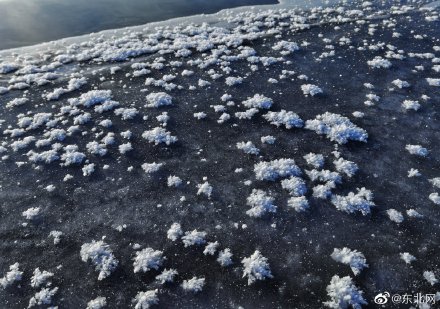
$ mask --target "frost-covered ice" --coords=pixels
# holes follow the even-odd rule
[[[2,272],[0,302],[11,308],[23,308],[29,305],[77,308],[123,307],[206,308],[210,307],[313,308],[356,308],[373,306],[378,291],[432,291],[426,278],[438,277],[436,257],[440,196],[438,137],[439,67],[438,24],[439,8],[420,9],[425,0],[408,3],[345,2],[307,9],[294,8],[291,3],[226,10],[220,13],[110,31],[19,50],[0,52],[0,183]],[[342,277],[353,271],[357,277]]]

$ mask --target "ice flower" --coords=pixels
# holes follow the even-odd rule
[[[244,268],[243,271],[243,278],[246,277],[248,278],[248,286],[254,283],[258,280],[264,280],[267,278],[273,278],[267,258],[262,255],[257,249],[250,257],[244,258],[241,262]]]
[[[348,248],[344,247],[343,249],[334,248],[334,250],[331,256],[334,261],[344,264],[349,265],[354,274],[354,275],[358,275],[361,271],[363,268],[368,267],[368,264],[366,264],[366,260],[364,255],[360,252],[356,250],[352,250]]]

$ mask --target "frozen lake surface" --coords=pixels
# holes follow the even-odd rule
[[[105,302],[108,308],[348,308],[375,308],[374,298],[378,294],[436,294],[439,289],[440,171],[439,130],[440,73],[439,6],[424,7],[425,2],[362,3],[301,10],[287,5],[226,10],[217,14],[119,30],[2,53],[0,65],[0,172],[0,303],[9,308],[39,307],[80,308],[98,308]]]
[[[39,43],[103,30],[143,24],[150,22],[159,21],[182,16],[186,16],[204,13],[213,13],[222,9],[248,5],[275,4],[277,0],[225,0],[211,1],[189,0],[100,0],[89,1],[85,0],[0,0],[0,49],[4,49],[30,45]]]

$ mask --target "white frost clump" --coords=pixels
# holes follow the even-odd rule
[[[423,215],[419,213],[419,212],[414,209],[408,209],[406,212],[408,216],[408,217],[413,218],[422,218],[423,216]]]
[[[440,188],[440,177],[436,177],[429,180],[429,183],[430,181],[433,185],[434,186],[438,188]]]
[[[91,90],[86,93],[82,94],[79,99],[79,104],[80,104],[86,107],[90,107],[94,105],[102,103],[111,99],[112,95],[111,90]]]
[[[301,90],[302,90],[304,95],[308,95],[315,96],[315,95],[323,93],[322,89],[319,87],[315,85],[311,84],[305,84],[301,86]]]
[[[409,178],[416,177],[422,176],[421,175],[421,174],[418,169],[411,168],[408,172],[408,176]]]
[[[374,202],[372,201],[373,195],[371,191],[364,188],[358,189],[358,193],[350,192],[347,196],[343,196],[337,195],[333,196],[331,200],[332,204],[339,210],[349,213],[353,213],[356,211],[360,211],[364,215],[370,214],[370,208],[375,206]]]
[[[27,209],[28,210],[22,212],[22,215],[28,220],[32,220],[36,218],[39,214],[41,210],[40,207],[34,207]]]
[[[104,144],[100,144],[97,142],[95,141],[93,141],[86,144],[87,151],[91,153],[96,155],[103,156],[106,154],[107,154],[107,150]]]
[[[33,275],[31,279],[31,283],[30,285],[34,288],[40,287],[43,284],[54,275],[53,273],[46,271],[40,271],[40,269],[38,268],[36,268],[33,273]]]
[[[58,290],[58,288],[56,287],[52,289],[47,288],[43,288],[42,290],[38,292],[30,299],[29,303],[28,308],[38,305],[47,305],[51,304],[53,296],[55,295]]]
[[[343,249],[334,248],[334,250],[331,256],[334,261],[344,264],[349,265],[354,274],[357,275],[360,273],[363,268],[368,267],[368,264],[366,264],[366,260],[364,255],[360,252],[356,250],[352,250],[348,248],[344,247]]]
[[[204,255],[214,255],[219,245],[218,241],[214,242],[209,242],[206,246],[203,252]]]
[[[232,254],[230,249],[229,248],[223,249],[225,250],[220,251],[217,260],[217,262],[219,262],[221,266],[226,267],[231,265],[232,263],[233,265],[232,258],[233,254]]]
[[[236,112],[235,115],[238,119],[242,120],[243,119],[251,119],[254,115],[258,113],[258,109],[256,108],[251,108],[243,112]]]
[[[184,247],[188,247],[194,245],[202,245],[206,243],[205,238],[207,233],[205,232],[200,232],[195,229],[196,230],[194,230],[190,232],[185,232],[185,234],[182,238],[183,244],[184,242]]]
[[[98,280],[102,280],[108,277],[111,273],[117,266],[119,262],[118,261],[113,254],[108,244],[102,241],[93,241],[90,243],[86,243],[81,246],[80,256],[83,262],[87,262],[89,260],[95,265],[95,269],[99,272]]]
[[[243,273],[243,278],[248,276],[248,285],[252,284],[257,280],[264,280],[267,278],[273,278],[267,258],[262,255],[257,249],[250,257],[242,259],[241,263],[242,263],[244,268]]]
[[[431,271],[426,271],[423,273],[423,277],[432,285],[436,284],[438,281],[438,280],[435,276],[435,274]]]
[[[174,281],[174,277],[179,273],[174,269],[164,269],[161,274],[160,274],[156,276],[156,280],[163,284],[167,282],[172,282]]]
[[[23,105],[29,101],[29,99],[27,98],[15,98],[7,103],[6,106],[8,108],[12,108],[14,107]]]
[[[183,233],[182,228],[181,230],[181,225],[178,223],[173,223],[170,228],[167,232],[167,238],[173,241],[174,241],[178,240]]]
[[[263,143],[270,144],[274,144],[276,140],[277,139],[273,136],[270,135],[266,136],[262,136],[261,138],[261,142]]]
[[[78,164],[82,163],[86,156],[84,153],[80,152],[77,151],[78,147],[75,145],[68,145],[64,147],[65,153],[62,154],[61,159],[63,162],[64,160],[64,166],[69,166],[74,164]]]
[[[226,85],[231,86],[238,85],[242,83],[243,82],[243,78],[239,77],[227,77],[225,81]]]
[[[419,110],[421,106],[418,101],[412,100],[404,100],[402,104],[403,108],[406,110],[412,110],[417,111]]]
[[[429,195],[429,199],[433,202],[438,205],[440,205],[440,198],[439,194],[435,192],[436,193],[432,193]]]
[[[326,113],[316,116],[316,118],[312,120],[307,120],[306,123],[305,128],[314,131],[319,134],[325,134],[330,140],[338,142],[340,144],[344,144],[351,140],[366,142],[368,137],[367,132],[363,129],[358,127],[354,124],[346,117],[337,114],[326,112]]]
[[[158,163],[154,162],[152,163],[145,163],[141,165],[142,169],[144,170],[146,174],[151,174],[156,172],[160,170],[160,169],[163,165],[163,163]]]
[[[281,181],[281,185],[283,189],[285,189],[293,196],[303,196],[307,192],[307,188],[305,183],[303,179],[299,177],[290,177],[292,178],[285,179]]]
[[[204,112],[198,112],[193,114],[194,118],[198,119],[199,120],[203,119],[207,117],[207,114]]]
[[[433,86],[440,87],[440,78],[426,78],[427,81],[430,86]]]
[[[169,145],[176,142],[177,141],[177,137],[176,136],[172,136],[171,133],[160,127],[156,127],[151,130],[144,131],[142,135],[142,137],[148,141],[148,142],[153,143],[157,145],[161,143],[166,143],[164,144]]]
[[[282,55],[286,54],[286,55],[292,52],[296,51],[300,49],[297,43],[296,42],[292,42],[281,40],[283,41],[279,41],[271,48],[276,51],[283,50]]]
[[[132,144],[129,142],[119,145],[118,149],[121,154],[125,154],[133,149]]]
[[[401,89],[403,88],[407,88],[411,86],[410,85],[407,81],[403,81],[399,79],[397,79],[392,81],[392,84]]]
[[[356,287],[349,276],[344,277],[340,278],[340,277],[336,275],[332,277],[330,284],[326,288],[330,301],[324,302],[324,305],[330,308],[335,309],[348,309],[350,306],[354,309],[361,309],[362,305],[366,305],[367,303],[362,295],[364,293]]]
[[[294,160],[292,159],[281,158],[276,160],[270,161],[266,161],[260,162],[254,165],[254,169],[255,175],[258,180],[265,180],[274,181],[279,178],[283,178],[291,176],[300,176],[302,172],[300,168],[296,165]]]
[[[159,268],[162,264],[164,259],[162,251],[151,249],[153,248],[147,248],[140,251],[136,252],[136,256],[134,259],[134,264],[133,262],[134,269],[134,273],[136,273],[141,272],[139,271],[146,272],[150,270],[150,269],[154,269],[158,270]]]
[[[319,184],[314,187],[313,188],[313,196],[316,198],[322,199],[326,199],[332,195],[332,194],[331,190],[335,188],[335,182],[333,181],[328,181],[327,183],[323,184]]]
[[[293,127],[299,128],[303,127],[304,123],[304,122],[296,113],[282,109],[281,111],[277,112],[269,112],[262,116],[267,120],[267,121],[274,125],[278,127],[283,125],[288,129],[295,128]]]
[[[135,118],[138,114],[139,113],[137,109],[135,108],[119,108],[114,111],[114,115],[121,116],[122,121],[123,120],[130,120]]]
[[[85,165],[84,165],[83,169],[82,167],[83,176],[90,176],[95,170],[95,164],[93,163]]]
[[[388,209],[387,212],[388,215],[390,220],[394,222],[399,223],[403,222],[404,218],[401,212],[398,211],[394,209]]]
[[[248,142],[240,142],[236,144],[237,149],[242,150],[247,154],[249,154],[258,155],[260,151],[251,141],[246,141]]]
[[[177,176],[172,175],[167,178],[167,183],[168,187],[179,187],[182,183],[182,182],[181,178]]]
[[[252,193],[247,197],[247,205],[253,207],[247,211],[246,210],[246,214],[251,217],[261,217],[269,212],[276,212],[277,206],[273,205],[274,198],[268,195],[262,190],[257,189],[253,189]]]
[[[88,302],[87,305],[86,309],[100,309],[104,308],[107,304],[106,297],[98,297]]]
[[[292,197],[288,199],[287,205],[295,210],[295,211],[300,212],[307,210],[309,208],[309,204],[307,198],[304,196],[300,196],[296,197]]]
[[[197,190],[197,195],[199,195],[203,194],[209,198],[210,198],[212,193],[213,187],[208,183],[210,182],[205,181],[204,183],[200,184],[197,185],[198,191]]]
[[[373,60],[367,61],[368,65],[373,68],[390,68],[392,65],[390,61],[379,56],[376,56]]]
[[[346,174],[349,177],[351,177],[355,175],[355,174],[358,170],[359,169],[357,164],[351,161],[342,158],[338,158],[340,159],[333,161],[334,164],[336,169],[338,172]]]
[[[319,169],[323,167],[324,163],[324,156],[321,154],[310,153],[308,154],[303,156],[307,163],[315,168]]]
[[[61,239],[59,238],[64,234],[60,231],[58,231],[54,230],[50,232],[49,235],[50,236],[54,238],[54,243],[55,245],[59,244]]]
[[[416,258],[414,256],[407,252],[403,252],[405,253],[400,253],[400,255],[401,259],[405,261],[406,264],[411,264],[414,260],[415,262]]]
[[[256,94],[252,97],[248,97],[248,99],[242,102],[243,105],[248,108],[265,109],[270,109],[273,103],[273,100],[269,98],[259,94]]]
[[[171,105],[172,103],[172,97],[166,93],[162,92],[157,92],[159,93],[150,93],[146,98],[148,102],[149,103],[145,106],[148,107],[156,107]]]
[[[148,309],[153,305],[158,304],[159,300],[158,295],[157,297],[158,292],[157,288],[156,290],[151,290],[144,292],[139,292],[135,297],[134,302],[136,302],[134,309]]]
[[[420,145],[415,145],[407,144],[405,148],[410,154],[419,156],[424,157],[426,157],[428,154],[429,153],[428,150]]]
[[[205,278],[201,278],[193,277],[193,278],[188,280],[184,280],[181,286],[185,291],[194,292],[194,293],[202,291],[203,288],[205,284]]]
[[[15,282],[21,281],[23,272],[19,270],[19,263],[16,263],[9,266],[9,270],[3,278],[0,278],[0,284],[4,289],[11,285]]]

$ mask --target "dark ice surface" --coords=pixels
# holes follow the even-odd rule
[[[112,113],[93,115],[93,121],[81,127],[88,135],[67,137],[63,144],[77,144],[85,153],[85,144],[93,138],[95,125],[104,119],[112,119],[114,133],[132,130],[134,151],[121,156],[115,145],[104,158],[88,156],[89,161],[97,164],[96,173],[84,178],[80,167],[60,167],[57,162],[34,169],[30,162],[18,168],[15,161],[27,161],[26,151],[8,152],[9,158],[0,162],[0,276],[5,274],[9,265],[18,262],[25,275],[20,286],[0,290],[0,308],[24,308],[35,291],[29,285],[30,276],[36,267],[54,272],[53,286],[60,288],[53,302],[61,308],[85,308],[88,301],[98,296],[105,296],[110,308],[128,308],[137,292],[159,288],[159,308],[317,308],[321,308],[327,299],[326,288],[333,275],[352,276],[355,283],[363,291],[369,307],[374,308],[373,297],[380,292],[401,293],[435,293],[438,286],[431,286],[423,277],[423,271],[432,270],[438,275],[439,256],[440,208],[427,198],[436,189],[427,180],[440,175],[440,121],[439,116],[440,88],[429,86],[424,78],[440,76],[431,70],[431,59],[407,58],[401,61],[392,59],[391,69],[372,69],[366,63],[384,51],[357,51],[367,36],[368,24],[345,23],[314,26],[307,30],[281,34],[283,40],[299,42],[308,41],[310,45],[285,57],[293,64],[278,63],[251,74],[246,61],[232,62],[233,76],[248,76],[240,86],[226,87],[223,79],[212,81],[204,70],[185,64],[178,69],[167,66],[163,71],[153,71],[148,77],[160,78],[163,74],[176,74],[186,68],[196,72],[190,77],[178,76],[173,82],[185,86],[183,90],[168,91],[173,97],[173,106],[156,109],[144,109],[146,93],[162,89],[143,85],[146,78],[126,78],[131,63],[118,63],[122,70],[110,76],[108,65],[92,74],[87,75],[89,82],[84,88],[61,97],[60,101],[48,102],[41,98],[42,90],[50,91],[66,82],[56,82],[52,85],[30,88],[28,95],[35,111],[55,112],[70,98],[92,89],[111,89],[115,100],[123,106],[134,106],[150,118],[145,121],[139,116],[133,120],[123,121]],[[345,194],[361,187],[373,190],[376,206],[370,215],[348,214],[339,211],[328,201],[311,197],[313,186],[306,177],[310,210],[299,214],[286,206],[288,195],[278,182],[256,181],[253,169],[254,163],[281,158],[293,158],[302,169],[310,169],[302,157],[309,152],[321,153],[327,158],[325,167],[332,170],[334,143],[310,130],[276,128],[258,115],[251,120],[239,120],[234,117],[223,124],[217,124],[218,115],[208,106],[219,104],[223,93],[230,93],[237,104],[258,92],[274,99],[273,110],[292,110],[305,120],[328,111],[349,117],[354,123],[368,132],[368,143],[352,142],[339,146],[342,157],[358,163],[360,171],[333,190],[333,194]],[[433,52],[432,45],[439,45],[440,22],[425,22],[425,11],[416,11],[392,16],[401,38],[391,38],[392,30],[382,26],[382,19],[367,21],[379,24],[374,37],[377,41],[390,42],[399,49],[416,53]],[[208,241],[217,241],[234,254],[232,268],[221,268],[214,257],[202,255],[203,248],[196,246],[184,248],[181,241],[172,242],[165,237],[172,222],[180,222],[184,231],[196,229],[206,231]],[[164,251],[167,258],[164,267],[178,269],[177,283],[160,287],[153,281],[158,271],[133,274],[134,243]],[[109,278],[99,282],[92,265],[82,262],[79,255],[81,244],[104,237],[121,264]],[[274,278],[248,285],[242,277],[241,259],[249,256],[257,249],[268,258]],[[254,188],[264,189],[274,197],[279,211],[260,219],[247,216],[246,198]],[[164,111],[171,117],[167,129],[179,138],[177,144],[152,146],[140,137],[142,132],[157,125],[155,117]],[[360,250],[370,266],[354,277],[349,267],[329,258],[334,249],[344,247]],[[6,110],[5,104],[23,92],[12,91],[0,97],[0,119],[6,120],[1,130],[15,124],[17,114],[26,112],[30,104]],[[262,55],[279,57],[279,53],[270,49],[279,39],[270,36],[245,43]],[[350,35],[352,49],[334,44],[336,56],[315,61],[325,50],[320,34],[336,43],[341,37]],[[178,283],[195,276],[207,278],[203,292],[194,295],[183,292]],[[385,212],[391,208],[404,212],[412,207],[425,216],[421,219],[406,217],[402,224],[391,222]],[[296,77],[304,73],[310,78],[308,82],[318,85],[325,91],[322,96],[304,97],[300,87],[304,82]],[[235,148],[236,142],[252,140],[261,151],[260,156],[250,156]],[[212,199],[196,195],[196,186],[206,176],[213,187]],[[31,207],[41,207],[42,213],[39,219],[24,226],[21,213]],[[406,144],[420,144],[431,151],[425,159],[411,155],[404,149]],[[164,168],[149,177],[139,166],[146,162],[164,162]],[[401,104],[404,99],[419,100],[422,106],[418,112],[402,110]],[[168,188],[165,181],[169,175],[177,175],[185,181],[181,188]],[[365,95],[372,91],[382,98],[374,107],[364,106]],[[199,77],[211,81],[211,87],[188,91],[188,85],[196,85]],[[398,256],[402,251],[416,255],[418,259],[409,266]],[[409,81],[411,88],[390,90],[394,79]],[[261,145],[260,136],[272,135],[278,138],[274,145]],[[49,233],[53,229],[65,233],[56,247]],[[295,70],[295,79],[279,79],[283,69]],[[423,176],[407,178],[409,168],[417,168]],[[196,120],[192,114],[204,110],[208,115],[206,119]],[[152,61],[157,55],[136,57],[135,62]],[[364,111],[365,118],[353,118],[353,111]],[[51,183],[57,189],[50,193],[43,189]],[[68,172],[75,177],[69,182],[62,182]],[[362,85],[368,81],[376,88],[371,91]],[[242,109],[236,106],[227,108],[231,114]],[[412,38],[414,34],[427,34],[422,40]],[[414,66],[423,65],[426,70],[414,72]],[[431,97],[427,102],[420,99],[422,93]],[[267,83],[268,78],[278,79],[278,84]],[[162,55],[168,61],[175,60],[173,55]],[[124,224],[128,226],[120,232],[115,227]],[[234,173],[236,168],[243,168],[243,173]],[[131,173],[126,170],[129,166],[136,167]],[[104,164],[109,164],[109,170],[101,169]],[[31,133],[39,137],[43,130]],[[124,142],[116,133],[118,143]]]

